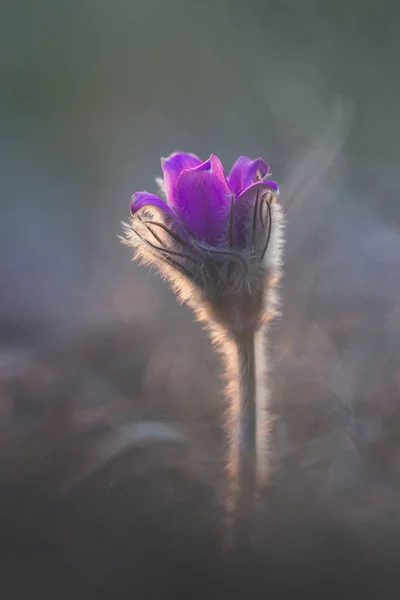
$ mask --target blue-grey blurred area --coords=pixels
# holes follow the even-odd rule
[[[43,598],[141,598],[238,596],[237,578],[246,581],[246,593],[271,592],[275,585],[328,597],[324,586],[331,582],[332,597],[365,585],[377,595],[391,586],[400,556],[400,212],[398,206],[400,140],[400,7],[391,0],[108,0],[9,0],[2,3],[0,22],[0,509],[2,569],[14,587],[10,598],[25,597],[25,585]],[[187,308],[180,307],[164,282],[131,260],[130,250],[120,244],[121,222],[129,217],[129,197],[137,190],[155,191],[160,158],[179,148],[205,158],[217,153],[228,170],[239,154],[265,158],[279,184],[287,222],[282,317],[272,326],[270,347],[272,400],[276,416],[271,433],[272,474],[260,526],[262,541],[254,556],[241,555],[226,564],[222,547],[224,480],[223,400],[219,358]],[[202,576],[211,569],[216,579]]]

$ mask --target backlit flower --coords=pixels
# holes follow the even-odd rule
[[[180,293],[181,297],[193,305],[193,297],[212,308],[212,318],[229,327],[255,326],[263,312],[264,278],[276,275],[279,269],[280,232],[282,221],[278,200],[279,192],[278,185],[269,179],[269,166],[260,158],[253,160],[244,156],[239,157],[227,177],[220,159],[213,154],[204,163],[195,154],[176,152],[161,161],[163,173],[162,187],[165,198],[146,192],[137,192],[132,197],[130,206],[132,217],[130,225],[125,226],[128,243],[135,247],[137,256],[156,265]]]
[[[168,215],[180,220],[194,238],[211,246],[222,248],[244,247],[248,242],[246,238],[246,218],[255,208],[255,202],[260,204],[267,195],[278,194],[278,185],[268,179],[269,167],[262,159],[252,160],[242,155],[235,163],[227,178],[222,164],[216,155],[211,155],[207,161],[203,162],[195,155],[181,152],[176,152],[161,161],[164,178],[166,201],[152,194],[141,192],[134,194],[131,201],[131,211],[134,216],[143,206],[153,205],[165,211]]]
[[[227,461],[231,492],[228,504],[237,522],[237,539],[242,540],[254,513],[257,487],[265,481],[268,471],[269,392],[265,379],[266,350],[264,325],[276,314],[277,302],[276,286],[281,272],[282,227],[283,217],[278,201],[279,192],[277,184],[269,179],[269,166],[261,159],[252,160],[244,156],[239,157],[226,178],[221,161],[213,154],[205,163],[193,154],[177,152],[162,160],[163,180],[159,180],[163,198],[146,192],[136,192],[131,199],[131,222],[125,225],[126,243],[134,248],[134,256],[157,268],[170,283],[181,300],[189,304],[198,318],[206,324],[225,357],[228,405],[226,426],[229,449]]]

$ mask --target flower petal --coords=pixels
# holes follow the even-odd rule
[[[243,171],[245,167],[251,159],[246,156],[240,156],[235,162],[227,178],[229,186],[233,193],[237,196],[240,194],[241,187],[242,185]]]
[[[164,211],[168,214],[175,218],[176,218],[172,210],[168,207],[166,203],[156,195],[145,192],[137,192],[131,197],[130,208],[131,214],[134,215],[144,206],[149,205],[156,206]]]
[[[233,234],[233,242],[235,247],[242,248],[249,244],[249,233],[251,232],[253,219],[254,211],[260,207],[260,202],[266,192],[271,191],[276,198],[279,194],[279,188],[276,182],[268,180],[264,180],[259,182],[254,183],[245,189],[236,200],[234,207]]]
[[[228,177],[228,181],[230,188],[237,197],[252,184],[257,182],[267,177],[269,172],[269,166],[260,158],[253,160],[246,156],[240,156],[234,164]]]
[[[199,239],[211,245],[219,245],[224,243],[224,237],[230,209],[232,195],[229,188],[221,161],[214,154],[208,160],[196,167],[182,172],[178,180],[175,197],[173,199],[173,204],[184,222],[193,234]]]
[[[182,171],[199,166],[203,162],[195,154],[180,152],[175,152],[166,158],[162,158],[161,162],[164,178],[164,185],[166,194],[167,202],[171,203],[175,195],[178,178]]]

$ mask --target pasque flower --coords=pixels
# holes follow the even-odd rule
[[[275,313],[278,305],[276,287],[281,271],[282,223],[278,185],[269,178],[269,166],[260,158],[253,160],[245,156],[238,157],[227,177],[220,159],[213,154],[205,163],[193,154],[176,152],[161,161],[164,178],[158,180],[161,190],[160,196],[145,192],[136,192],[131,199],[131,222],[125,225],[126,243],[134,248],[135,256],[156,267],[169,282],[182,300],[190,305],[199,319],[207,324],[215,341],[219,342],[226,359],[228,410],[226,425],[229,448],[228,466],[233,484],[235,513],[238,523],[252,514],[257,486],[265,479],[268,468],[268,453],[269,395],[266,383],[265,325]]]
[[[195,154],[176,152],[161,161],[164,179],[160,181],[164,198],[147,192],[136,192],[131,199],[131,225],[125,226],[128,242],[136,248],[136,254],[146,261],[155,264],[172,283],[175,290],[204,318],[204,309],[207,308],[207,321],[217,322],[231,330],[256,329],[263,319],[265,276],[275,278],[279,269],[279,258],[281,215],[277,201],[279,193],[278,185],[269,179],[269,167],[261,158],[253,160],[245,156],[239,157],[226,178],[222,163],[215,154],[203,163]]]
[[[278,192],[277,184],[267,179],[270,167],[261,159],[253,160],[243,156],[236,161],[227,179],[221,161],[213,154],[205,163],[193,154],[177,152],[162,161],[166,199],[164,203],[159,197],[143,192],[136,193],[132,198],[131,205],[132,214],[136,214],[143,206],[152,204],[160,208],[173,217],[180,220],[197,240],[214,247],[243,247],[248,243],[243,227],[243,218],[250,207],[251,199],[256,196],[264,196],[266,191]]]

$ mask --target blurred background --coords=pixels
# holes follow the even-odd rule
[[[78,0],[15,0],[2,3],[0,26],[0,190],[0,530],[1,576],[11,598],[26,597],[27,590],[52,598],[221,597],[275,590],[338,595],[366,587],[377,594],[394,589],[400,556],[400,213],[398,206],[400,143],[398,58],[400,54],[400,9],[393,0],[340,0]],[[282,316],[271,330],[272,391],[276,418],[272,431],[272,472],[259,525],[260,541],[253,554],[226,555],[223,549],[224,451],[222,386],[219,359],[212,351],[207,336],[158,277],[136,264],[117,238],[128,215],[130,195],[137,190],[155,191],[160,158],[179,148],[204,158],[215,152],[229,169],[239,154],[265,158],[281,187],[287,222]]]

